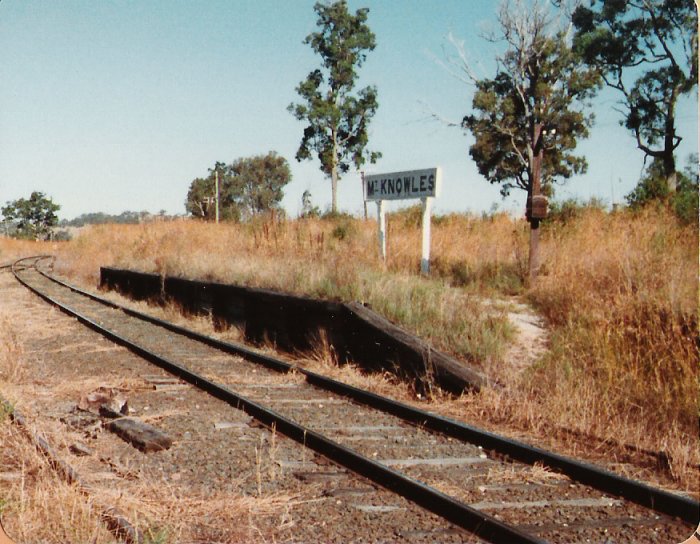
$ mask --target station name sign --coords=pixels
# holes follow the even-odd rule
[[[365,200],[370,201],[393,200],[432,197],[437,196],[440,180],[440,168],[435,168],[397,172],[384,174],[368,175],[364,176],[364,190]]]

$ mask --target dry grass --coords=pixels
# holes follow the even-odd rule
[[[22,381],[26,373],[23,356],[23,347],[17,336],[17,332],[10,321],[6,316],[0,316],[0,383],[6,382],[15,383]]]
[[[649,449],[664,450],[678,461],[670,465],[675,477],[681,478],[684,463],[697,448],[698,414],[698,249],[697,226],[680,228],[671,215],[648,210],[640,215],[622,214],[606,215],[598,211],[592,211],[580,217],[574,224],[550,229],[547,244],[548,275],[528,296],[552,325],[555,332],[551,353],[531,374],[526,382],[527,389],[545,409],[557,413],[561,424],[606,438],[617,438]]]
[[[298,497],[283,493],[261,497],[255,497],[217,491],[199,493],[169,484],[161,479],[154,478],[149,481],[143,481],[130,489],[128,494],[123,494],[119,490],[106,488],[102,490],[103,500],[117,505],[127,518],[142,530],[147,542],[159,543],[173,542],[274,542],[274,534],[285,533],[289,528],[289,514],[299,502]]]
[[[4,478],[0,478],[0,510],[7,532],[18,542],[43,542],[48,543],[81,542],[108,543],[115,540],[106,530],[100,520],[100,510],[74,486],[65,483],[43,457],[27,439],[25,435],[5,418],[0,424],[0,442],[3,446],[0,456]]]
[[[697,226],[683,227],[661,209],[611,214],[594,209],[582,210],[565,222],[543,225],[542,242],[544,269],[540,283],[526,292],[523,283],[527,252],[527,224],[499,214],[485,217],[454,215],[436,219],[433,229],[433,277],[419,278],[420,236],[415,209],[389,217],[388,263],[378,261],[376,249],[376,224],[348,218],[237,225],[184,222],[92,227],[71,243],[60,246],[60,271],[85,285],[96,286],[100,264],[257,286],[327,298],[364,301],[393,321],[429,340],[434,346],[476,363],[506,386],[458,399],[436,398],[429,407],[455,417],[478,418],[548,437],[563,428],[645,449],[666,452],[671,458],[670,477],[683,489],[697,490],[698,440],[698,237]],[[512,362],[503,359],[512,336],[502,304],[485,304],[484,300],[506,300],[514,294],[521,294],[547,319],[551,345],[537,365],[522,373],[512,373]],[[409,387],[397,393],[393,376],[373,380],[344,365],[337,375],[358,385],[416,400]],[[309,365],[327,373],[331,372],[332,354],[318,354]],[[205,319],[197,325],[205,331],[210,325]]]
[[[20,258],[35,255],[56,253],[63,244],[40,241],[18,240],[0,236],[0,266],[8,265]]]
[[[558,435],[570,441],[571,431],[598,438],[588,445],[623,457],[630,451],[625,446],[666,454],[671,459],[664,471],[680,488],[697,493],[700,458],[698,435],[698,238],[697,227],[680,227],[671,215],[655,209],[638,214],[609,214],[593,209],[581,212],[571,223],[546,225],[542,242],[545,271],[538,284],[527,293],[527,298],[547,320],[551,334],[549,351],[523,375],[514,374],[507,360],[491,369],[506,387],[502,390],[486,389],[477,397],[465,397],[458,403],[441,407],[446,413],[458,417],[466,414],[516,426],[545,436]]]
[[[18,542],[64,543],[69,542],[111,543],[117,540],[106,528],[100,516],[107,510],[114,507],[143,534],[146,542],[270,542],[276,534],[285,534],[290,528],[290,512],[299,502],[298,497],[283,493],[253,497],[233,493],[213,492],[201,494],[170,484],[157,475],[140,477],[139,482],[129,482],[127,492],[120,486],[93,484],[86,494],[78,486],[66,483],[20,430],[5,417],[0,423],[1,462],[0,481],[0,512],[7,532]],[[71,459],[80,473],[82,468],[79,461]]]
[[[23,432],[13,425],[7,412],[0,409],[0,513],[7,531],[18,542],[85,542],[104,543],[115,541],[101,523],[99,509],[74,486],[63,481]],[[21,338],[20,326],[6,308],[0,307],[0,393],[11,399],[19,399],[30,378],[27,357]]]

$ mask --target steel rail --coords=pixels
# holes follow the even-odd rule
[[[38,270],[46,278],[95,301],[201,342],[226,352],[238,354],[251,361],[281,372],[297,371],[305,376],[308,383],[325,390],[348,397],[355,401],[391,414],[413,424],[507,456],[512,459],[531,465],[539,463],[550,469],[567,476],[573,480],[656,511],[678,518],[691,526],[700,522],[700,503],[690,498],[653,487],[590,464],[548,451],[516,440],[503,437],[467,424],[415,408],[409,405],[343,383],[273,357],[259,353],[243,346],[213,338],[125,307],[78,288]]]
[[[44,300],[77,319],[85,325],[136,354],[234,407],[243,411],[267,426],[274,428],[289,438],[385,488],[415,503],[429,511],[485,540],[496,544],[506,542],[516,544],[548,544],[544,540],[508,525],[445,494],[421,482],[362,455],[239,394],[225,386],[214,382],[177,363],[136,344],[30,285],[15,273],[17,280]]]

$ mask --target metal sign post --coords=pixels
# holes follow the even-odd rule
[[[378,235],[380,255],[384,262],[386,258],[386,223],[384,201],[420,198],[422,202],[422,238],[421,273],[428,275],[430,266],[430,240],[431,200],[438,195],[441,183],[441,168],[436,168],[371,175],[363,176],[363,191],[365,201],[376,201],[378,217]]]

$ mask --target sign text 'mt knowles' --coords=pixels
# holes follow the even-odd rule
[[[384,174],[368,175],[364,177],[365,200],[372,201],[433,197],[437,196],[440,173],[438,168],[399,172]]]

